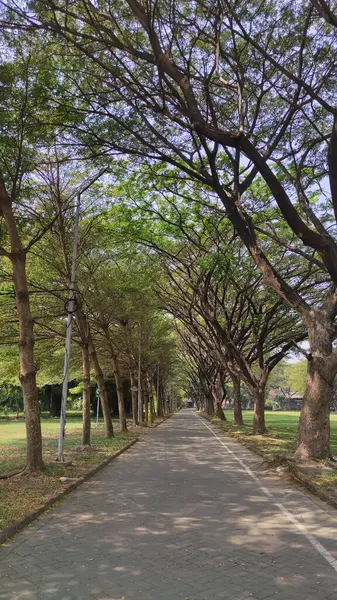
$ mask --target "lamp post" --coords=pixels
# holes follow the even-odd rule
[[[142,425],[143,419],[143,408],[142,404],[141,383],[141,324],[139,323],[139,340],[138,361],[138,419],[139,425]]]
[[[84,183],[74,195],[76,198],[76,202],[74,214],[74,233],[72,261],[70,281],[69,298],[67,304],[67,320],[66,337],[63,378],[61,404],[60,425],[58,444],[58,452],[57,461],[63,461],[64,457],[63,453],[66,424],[66,408],[68,388],[71,343],[73,319],[74,312],[76,311],[76,291],[75,287],[76,277],[76,266],[78,249],[79,222],[81,194],[88,189],[107,169],[103,169],[87,182]]]
[[[100,402],[100,394],[98,390],[96,392],[97,405],[96,410],[96,429],[98,429],[99,416]]]

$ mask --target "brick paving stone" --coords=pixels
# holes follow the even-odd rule
[[[143,440],[78,489],[69,497],[2,548],[0,552],[0,600],[157,600],[314,600],[337,600],[337,573],[264,492],[235,458],[233,453],[250,468],[273,495],[275,502],[280,503],[337,559],[337,512],[307,493],[299,486],[266,473],[261,469],[261,459],[230,439],[224,438],[227,449],[217,439],[192,410],[187,409],[177,414],[158,428],[148,432]]]

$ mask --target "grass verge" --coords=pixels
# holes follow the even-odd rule
[[[93,423],[92,440],[92,449],[88,452],[81,452],[77,450],[81,440],[81,432],[82,424],[80,419],[76,418],[67,420],[67,434],[65,442],[65,460],[73,462],[70,466],[54,463],[57,449],[59,422],[55,419],[42,419],[43,445],[43,452],[45,467],[43,473],[35,476],[26,476],[0,480],[0,533],[6,528],[23,519],[29,514],[37,510],[47,502],[52,497],[56,496],[66,490],[70,482],[61,482],[59,477],[65,477],[77,480],[96,467],[121,451],[139,434],[133,430],[125,435],[118,432],[118,423],[114,421],[115,437],[111,439],[105,438],[103,423],[99,423],[98,428]],[[3,475],[9,472],[19,470],[24,467],[26,446],[25,441],[25,425],[23,420],[0,422],[0,473]]]
[[[337,470],[329,463],[317,461],[304,465],[295,465],[291,460],[291,456],[295,450],[296,446],[299,412],[291,411],[267,411],[265,416],[267,429],[267,433],[263,435],[253,435],[252,427],[253,419],[253,411],[243,411],[244,426],[234,426],[233,410],[225,410],[226,422],[214,417],[210,419],[207,415],[202,415],[214,424],[218,425],[224,432],[263,457],[267,461],[275,466],[286,463],[297,479],[301,481],[324,499],[337,506]],[[337,414],[331,414],[330,420],[331,424],[331,449],[333,455],[337,455]]]

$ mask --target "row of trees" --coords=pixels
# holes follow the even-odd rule
[[[234,418],[237,425],[242,424],[241,393],[241,383],[251,393],[254,405],[253,431],[260,434],[266,431],[264,412],[267,385],[271,374],[284,358],[306,338],[306,331],[295,312],[290,310],[273,291],[264,286],[261,274],[254,267],[245,248],[236,235],[231,235],[230,224],[225,216],[215,219],[213,214],[199,206],[197,213],[190,209],[186,210],[190,205],[187,190],[183,198],[165,198],[161,190],[160,198],[152,188],[140,201],[140,189],[135,193],[135,182],[129,179],[124,187],[122,199],[123,203],[129,198],[130,209],[128,225],[124,232],[160,255],[163,272],[162,278],[157,284],[157,293],[163,308],[175,317],[177,332],[181,340],[183,361],[190,381],[189,394],[198,406],[203,406],[209,415],[215,411],[224,419],[221,408],[226,396],[226,383],[230,383],[233,392]],[[319,275],[316,269],[307,269],[305,263],[298,262],[287,263],[285,276],[295,284],[298,290],[312,287]],[[136,203],[131,202],[135,195],[138,199]]]
[[[73,315],[75,326],[70,368],[71,378],[81,380],[83,420],[82,446],[90,446],[91,432],[91,389],[93,377],[98,387],[107,438],[114,435],[105,380],[114,378],[117,391],[120,431],[127,432],[123,381],[128,381],[132,397],[132,416],[134,425],[143,424],[153,421],[155,409],[158,416],[172,412],[175,400],[174,375],[176,368],[176,347],[171,323],[159,312],[153,290],[156,270],[145,254],[119,241],[114,231],[114,212],[106,210],[100,199],[102,192],[98,183],[82,199],[78,245],[76,300]],[[27,293],[23,293],[16,276],[15,265],[17,250],[10,251],[10,232],[7,227],[2,230],[2,319],[0,356],[3,380],[16,384],[19,369],[23,393],[27,438],[27,472],[39,470],[43,464],[37,387],[62,381],[66,321],[69,308],[69,292],[73,235],[74,192],[87,180],[88,173],[63,162],[60,157],[50,152],[47,157],[43,155],[37,166],[33,161],[29,163],[30,171],[22,175],[27,181],[13,204],[13,220],[21,247],[19,251],[22,258],[22,277]],[[19,343],[19,356],[16,349]]]
[[[26,253],[40,236],[41,229],[24,245],[18,226],[13,206],[29,188],[30,209],[34,209],[34,229],[46,212],[36,210],[35,179],[29,181],[26,161],[17,160],[18,152],[46,154],[49,141],[66,152],[66,161],[81,161],[96,168],[107,168],[113,175],[104,197],[119,204],[118,220],[136,248],[140,242],[148,247],[148,257],[160,256],[159,293],[161,306],[176,318],[178,334],[188,352],[187,366],[193,393],[218,402],[225,379],[230,378],[237,389],[242,380],[255,396],[254,430],[264,432],[264,390],[270,373],[289,350],[307,339],[308,375],[300,421],[297,458],[330,457],[329,415],[337,364],[335,344],[337,307],[337,260],[336,225],[337,212],[336,57],[336,17],[330,4],[319,0],[297,3],[250,2],[221,0],[215,4],[198,0],[188,4],[178,0],[127,0],[93,3],[88,0],[48,0],[17,4],[2,2],[2,23],[8,49],[3,60],[8,90],[14,90],[13,81],[19,72],[21,83],[14,88],[21,101],[3,109],[1,116],[5,129],[0,203],[9,241],[2,251],[13,267],[20,327],[21,380],[31,413],[29,432],[38,428],[34,399],[33,327],[25,268]],[[83,310],[79,303],[77,321],[83,345],[90,344],[87,332],[87,309],[106,344],[106,319],[95,313],[96,308],[88,303]],[[116,313],[103,310],[109,321],[108,336],[114,331],[111,319]],[[12,55],[24,57],[21,73]],[[32,53],[35,37],[40,36],[39,53]],[[58,222],[64,208],[58,206]],[[103,237],[101,253],[107,252]],[[105,297],[98,304],[104,307]]]

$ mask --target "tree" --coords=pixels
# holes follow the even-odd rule
[[[305,392],[306,382],[307,360],[303,360],[290,365],[289,366],[289,383],[292,390],[298,394],[302,396]]]
[[[2,134],[0,140],[0,204],[1,220],[5,227],[1,230],[2,245],[0,253],[6,265],[10,262],[12,271],[19,333],[20,380],[23,392],[27,445],[27,458],[25,472],[39,471],[43,465],[41,432],[36,381],[36,367],[34,353],[34,321],[32,316],[29,284],[27,280],[27,257],[29,252],[48,230],[51,226],[46,198],[38,196],[41,182],[39,178],[39,167],[42,162],[42,144],[47,145],[53,136],[52,124],[45,125],[44,120],[45,107],[44,96],[45,89],[53,85],[53,76],[48,70],[49,64],[47,47],[41,54],[41,49],[31,38],[23,37],[3,40],[4,51],[0,65],[3,87],[0,109],[0,119]]]
[[[224,218],[220,225],[213,215],[199,209],[197,219],[192,209],[186,216],[184,204],[176,198],[172,210],[172,202],[161,199],[160,209],[154,197],[145,210],[151,213],[151,225],[142,223],[138,213],[136,217],[138,238],[162,254],[166,267],[166,275],[162,284],[158,283],[163,306],[185,325],[191,336],[189,340],[190,345],[194,337],[203,342],[203,356],[208,352],[218,366],[214,373],[224,370],[232,379],[235,399],[234,408],[236,423],[241,424],[242,420],[239,397],[240,381],[241,377],[254,396],[254,431],[259,434],[265,432],[264,413],[265,389],[269,375],[278,363],[296,342],[304,338],[305,333],[295,314],[272,293],[261,285],[261,275],[253,268],[246,251],[235,236],[226,245],[223,240],[229,238],[229,223]],[[288,269],[290,278],[297,279],[297,287],[307,283],[310,275],[301,264]],[[214,382],[209,381],[207,397],[212,398]],[[206,373],[201,369],[202,379],[207,380]]]
[[[337,143],[333,99],[335,95],[333,74],[336,66],[335,20],[333,12],[325,2],[313,2],[306,5],[276,6],[272,3],[233,3],[228,0],[209,6],[200,0],[193,3],[193,18],[183,2],[164,1],[144,4],[136,0],[125,0],[105,11],[87,0],[72,2],[34,2],[36,15],[17,9],[10,23],[22,21],[59,37],[73,50],[72,78],[86,107],[79,112],[70,95],[66,109],[77,115],[70,127],[77,133],[78,143],[92,152],[118,152],[140,158],[150,166],[157,160],[178,168],[182,178],[189,178],[218,197],[234,227],[269,286],[300,315],[308,331],[310,347],[307,385],[300,422],[298,457],[329,457],[329,410],[334,376],[337,370],[337,357],[332,345],[336,312],[337,248],[330,224],[337,213],[335,158]],[[311,262],[316,261],[325,275],[324,300],[320,304],[312,303],[284,279],[275,261],[265,251],[265,235],[274,237],[287,254],[300,253]],[[253,219],[260,201],[256,193],[260,188],[268,199],[267,204],[282,223],[281,229],[268,229],[261,234]],[[330,179],[330,196],[327,202],[316,202],[322,179],[327,173]],[[75,62],[81,59],[81,73]]]

